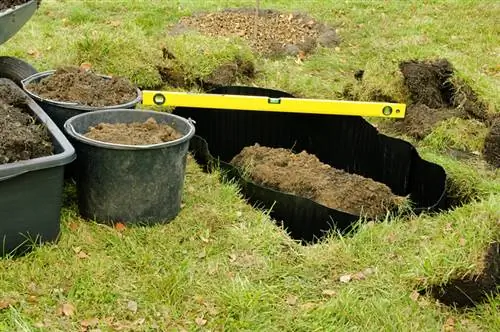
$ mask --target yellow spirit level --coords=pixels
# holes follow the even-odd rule
[[[260,111],[300,113],[353,116],[397,118],[405,118],[406,105],[398,103],[368,102],[316,99],[282,98],[273,98],[261,96],[253,96],[210,94],[203,94],[183,92],[151,91],[145,90],[142,93],[142,104],[148,106],[157,105],[162,106],[204,108]]]

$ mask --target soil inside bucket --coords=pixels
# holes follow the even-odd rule
[[[154,118],[150,118],[142,123],[137,122],[131,123],[118,123],[114,124],[106,123],[100,123],[94,127],[90,127],[88,132],[84,135],[85,137],[99,141],[118,144],[135,145],[146,145],[163,143],[177,139],[183,136],[171,126],[167,124],[158,124]]]
[[[2,0],[0,3],[0,11],[3,11],[7,9],[12,8],[16,6],[24,4],[30,1],[31,0]]]
[[[4,164],[51,155],[53,152],[53,146],[51,138],[46,127],[38,122],[30,113],[29,109],[26,104],[26,97],[21,94],[9,86],[0,84],[0,164]]]
[[[260,10],[256,16],[256,9],[229,9],[219,12],[200,13],[194,16],[183,17],[180,22],[170,31],[175,34],[181,33],[190,29],[194,29],[209,36],[237,36],[245,40],[257,52],[264,55],[290,55],[294,56],[300,53],[306,54],[311,52],[319,45],[326,47],[333,47],[338,45],[340,41],[335,29],[329,27],[313,18],[301,13],[283,13],[272,10]]]
[[[241,170],[244,176],[263,186],[310,199],[330,208],[335,209],[356,215],[371,217],[379,217],[384,215],[387,211],[403,204],[407,199],[394,195],[386,185],[364,177],[339,170],[321,162],[317,157],[304,151],[296,154],[286,149],[264,147],[257,145],[246,147],[232,159],[231,164]]]
[[[39,81],[28,84],[27,89],[43,98],[58,101],[79,103],[77,104],[93,107],[101,107],[118,105],[133,101],[137,96],[137,90],[129,80],[121,77],[104,78],[88,69],[70,66],[57,69],[55,73]]]

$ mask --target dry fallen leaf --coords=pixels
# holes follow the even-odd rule
[[[16,302],[11,299],[7,299],[5,300],[0,300],[0,310],[3,310],[8,308]]]
[[[202,317],[198,317],[195,319],[195,323],[199,326],[203,326],[206,325],[207,321],[208,320],[206,320]]]
[[[99,324],[99,320],[96,318],[89,318],[91,319],[87,319],[80,322],[81,326],[84,328],[94,327],[98,325]]]
[[[119,232],[123,232],[126,228],[125,224],[118,222],[120,223],[116,223],[114,226],[115,229]]]
[[[336,292],[334,290],[326,289],[322,291],[322,294],[328,296],[332,297],[336,295]]]
[[[138,309],[138,305],[137,302],[133,301],[128,301],[127,305],[127,309],[132,312],[135,313],[136,313]]]
[[[454,332],[455,330],[455,322],[454,318],[450,317],[445,321],[445,322],[443,326],[443,332]]]
[[[410,298],[411,300],[416,302],[418,299],[420,295],[418,292],[419,291],[414,290],[410,295]]]
[[[64,303],[58,310],[59,315],[61,315],[69,317],[73,315],[74,315],[75,309],[75,308],[72,304],[68,303]]]
[[[76,231],[78,228],[78,224],[74,222],[70,222],[68,226],[71,231]]]
[[[118,27],[122,24],[121,21],[116,20],[112,20],[107,23],[113,27]]]
[[[465,246],[466,242],[465,238],[460,238],[459,243],[461,246]]]
[[[80,70],[85,71],[89,71],[92,67],[92,65],[90,63],[86,62],[82,63],[80,66]]]
[[[89,255],[83,251],[80,251],[77,255],[78,258],[83,259],[89,258]]]
[[[298,300],[298,297],[294,295],[289,295],[286,300],[286,303],[293,306],[294,305],[296,305]]]
[[[346,274],[348,275],[344,275],[339,278],[340,282],[345,283],[347,283],[351,281],[352,277],[350,274]]]
[[[452,225],[451,223],[447,223],[444,228],[444,231],[447,232],[451,232],[453,230]]]
[[[352,274],[352,279],[355,280],[362,280],[366,279],[366,277],[363,272],[358,272],[353,275]]]

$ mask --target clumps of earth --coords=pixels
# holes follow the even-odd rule
[[[181,134],[171,126],[165,123],[159,123],[152,117],[143,122],[123,123],[101,123],[95,126],[89,128],[88,132],[84,135],[88,138],[103,142],[118,144],[133,145],[144,145],[157,144],[175,140],[181,138],[183,134]]]
[[[321,162],[316,156],[303,151],[298,154],[286,149],[265,147],[257,144],[243,148],[241,152],[232,159],[230,163],[242,171],[243,176],[265,187],[307,198],[325,206],[352,214],[374,218],[382,216],[388,211],[407,203],[407,198],[394,195],[388,186],[365,177],[355,174],[348,173]]]
[[[26,97],[9,85],[0,83],[0,164],[11,163],[51,155],[53,152],[52,140],[46,127],[38,122],[30,113],[29,109],[26,102]]]
[[[33,82],[27,85],[27,90],[43,98],[56,101],[76,103],[80,105],[95,107],[113,106],[127,103],[133,101],[139,96],[136,88],[127,78],[117,77],[106,78],[85,67],[67,66],[58,69],[51,75],[42,79],[37,82]]]
[[[256,9],[228,9],[218,12],[201,13],[193,16],[183,17],[178,24],[171,29],[171,33],[178,34],[192,29],[213,37],[237,36],[243,39],[258,53],[264,56],[297,55],[310,53],[319,45],[330,48],[338,45],[340,40],[335,29],[324,24],[302,13],[283,13],[272,10],[259,10],[256,15]]]
[[[479,99],[477,95],[467,83],[454,76],[455,70],[451,63],[445,59],[438,59],[434,60],[415,60],[403,61],[398,65],[403,78],[403,82],[409,96],[405,118],[382,123],[379,128],[407,135],[419,140],[423,139],[431,133],[435,127],[444,121],[452,118],[469,119],[477,120],[490,127],[490,132],[485,143],[483,153],[485,160],[497,167],[500,163],[499,155],[500,147],[500,142],[497,116],[489,112],[486,104]],[[371,99],[376,101],[395,102],[390,97],[375,91]],[[356,98],[348,88],[343,94],[349,98]],[[362,73],[356,79],[362,80]]]
[[[443,304],[462,308],[473,307],[477,305],[488,301],[490,297],[498,294],[498,286],[500,283],[500,242],[495,242],[489,245],[479,264],[480,267],[477,273],[465,277],[451,278],[445,285],[434,285],[426,288],[423,292],[429,294],[440,301]]]
[[[0,3],[0,11],[4,11],[4,10],[8,9],[21,5],[22,5],[27,3],[32,0],[2,0]],[[41,2],[41,0],[37,0],[37,5],[40,6]]]

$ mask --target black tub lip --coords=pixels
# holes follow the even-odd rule
[[[5,78],[0,78],[0,84],[4,84],[8,85],[14,89],[16,89],[26,97],[26,103],[28,107],[33,113],[47,128],[54,140],[58,142],[62,148],[62,152],[47,156],[21,161],[4,164],[0,165],[0,181],[15,177],[29,172],[60,166],[68,164],[76,159],[76,155],[75,150],[63,133],[43,110],[40,106],[39,106],[20,88],[16,84],[10,80]]]
[[[179,145],[188,141],[195,135],[195,128],[191,119],[187,119],[174,114],[160,112],[144,109],[102,109],[89,113],[83,113],[69,118],[64,124],[64,128],[67,134],[81,143],[87,144],[98,147],[119,150],[148,150],[159,149]],[[178,139],[162,143],[145,145],[134,145],[120,144],[104,142],[88,138],[79,133],[73,128],[72,123],[73,120],[83,117],[96,115],[106,113],[122,113],[125,112],[129,113],[132,112],[144,114],[156,115],[161,114],[166,115],[171,118],[175,118],[187,124],[189,128],[189,132]]]
[[[28,89],[27,85],[33,82],[40,80],[49,76],[56,72],[56,69],[48,70],[47,71],[39,72],[28,77],[21,81],[22,86],[24,91],[32,98],[38,101],[60,107],[64,107],[73,109],[77,110],[88,111],[94,111],[106,109],[116,109],[129,108],[141,102],[142,98],[142,92],[139,88],[135,87],[136,93],[136,98],[125,103],[114,105],[104,106],[100,107],[92,106],[87,106],[76,103],[60,101],[49,99],[44,98],[36,94]],[[111,76],[100,74],[95,74],[101,77],[108,79],[111,79]]]

